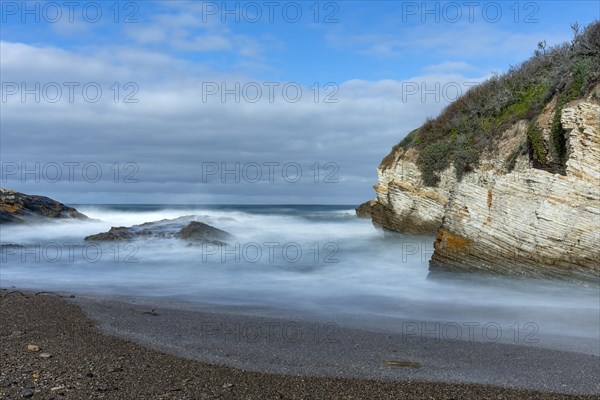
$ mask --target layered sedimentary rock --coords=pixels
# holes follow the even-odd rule
[[[422,184],[421,175],[416,164],[417,153],[412,149],[405,150],[397,146],[392,151],[383,161],[378,170],[379,182],[374,187],[377,196],[375,200],[370,203],[370,210],[366,211],[363,205],[362,214],[369,214],[375,224],[390,230],[415,234],[434,234],[440,226],[444,210],[452,185],[452,180],[445,179],[440,187],[432,188],[426,187]]]
[[[524,168],[505,175],[497,174],[483,186],[466,181],[458,183],[445,210],[443,221],[437,235],[431,266],[465,270],[480,270],[518,275],[534,275],[563,278],[580,281],[597,281],[600,277],[599,241],[600,237],[600,105],[580,100],[563,109],[561,119],[567,138],[566,176],[550,173],[536,168]]]
[[[45,219],[57,219],[64,218],[87,219],[87,216],[77,211],[75,208],[69,207],[59,202],[43,196],[32,195],[28,195],[8,189],[0,188],[0,223],[25,223],[33,220],[37,221]]]
[[[434,253],[430,262],[430,270],[444,269],[464,271],[484,271],[494,273],[527,276],[557,277],[580,282],[600,282],[600,121],[599,86],[588,98],[565,104],[560,115],[566,142],[566,155],[560,173],[553,173],[536,166],[531,154],[523,151],[509,167],[506,162],[527,140],[528,120],[519,121],[504,133],[494,148],[482,156],[476,168],[458,180],[451,166],[442,172],[437,187],[428,187],[423,184],[420,171],[416,164],[417,150],[395,147],[378,168],[379,182],[375,187],[377,198],[370,203],[369,211],[374,223],[387,229],[407,233],[436,235]],[[545,140],[549,142],[549,120],[557,105],[553,100],[539,117]]]

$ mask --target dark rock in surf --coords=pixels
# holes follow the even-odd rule
[[[83,240],[90,241],[110,241],[133,240],[140,238],[177,238],[189,241],[195,243],[208,243],[218,245],[226,244],[222,241],[232,237],[229,233],[201,222],[193,220],[194,216],[187,216],[174,219],[167,219],[159,221],[145,223],[128,227],[112,227],[109,231],[88,236]]]
[[[37,222],[48,219],[88,219],[88,217],[71,207],[47,197],[35,195],[28,195],[8,189],[0,188],[0,224],[15,224],[31,222]]]
[[[106,241],[129,240],[134,239],[136,235],[132,232],[131,228],[125,227],[111,227],[108,232],[99,233],[94,235],[90,235],[84,238],[84,240],[89,241]]]
[[[179,235],[180,238],[191,241],[210,242],[217,240],[228,240],[231,236],[230,234],[224,231],[201,222],[196,221],[192,221],[186,226],[180,230]]]

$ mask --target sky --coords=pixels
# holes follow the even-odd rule
[[[48,196],[69,204],[126,203],[159,204],[358,204],[374,197],[372,186],[377,183],[376,169],[384,155],[409,132],[438,113],[460,94],[495,73],[501,73],[529,58],[542,40],[550,47],[572,39],[571,23],[578,22],[582,26],[600,18],[600,1],[425,1],[259,1],[253,2],[145,1],[0,1],[0,146],[1,186],[28,193]]]

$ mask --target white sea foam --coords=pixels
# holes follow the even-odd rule
[[[193,301],[256,306],[293,310],[308,310],[333,315],[339,313],[434,321],[464,321],[496,322],[505,327],[532,322],[547,334],[597,339],[600,320],[598,289],[567,284],[530,280],[470,276],[465,279],[428,278],[428,260],[433,250],[432,238],[399,235],[387,238],[368,221],[355,218],[351,210],[343,208],[277,207],[273,209],[190,207],[138,208],[77,207],[95,221],[64,221],[32,226],[2,226],[2,243],[13,243],[25,246],[2,249],[1,287],[35,288],[126,295],[174,296]],[[83,241],[84,236],[106,231],[112,226],[127,226],[188,215],[235,235],[227,247],[191,246],[184,240],[145,239],[132,244],[122,243],[89,244]],[[63,254],[57,258],[56,246]]]

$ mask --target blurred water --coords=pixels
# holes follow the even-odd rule
[[[76,208],[96,221],[64,221],[32,226],[1,226],[2,244],[13,243],[24,247],[3,246],[0,274],[0,286],[117,295],[152,296],[172,296],[194,302],[263,307],[275,309],[317,312],[324,315],[340,314],[431,321],[498,323],[505,331],[516,324],[520,327],[533,323],[541,334],[598,340],[600,325],[600,298],[598,289],[558,282],[471,275],[434,278],[428,278],[428,261],[433,251],[433,238],[401,235],[386,237],[367,220],[356,219],[352,206],[80,206]],[[106,231],[112,226],[126,226],[182,216],[204,222],[235,235],[227,247],[191,245],[180,239],[145,239],[130,243],[114,243],[94,244],[83,241],[84,236]]]

